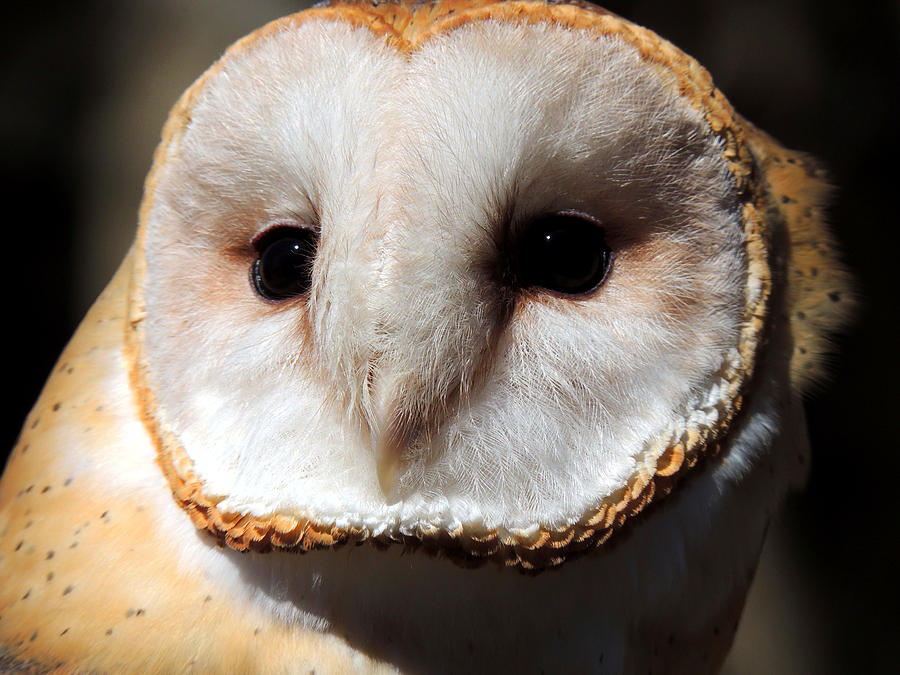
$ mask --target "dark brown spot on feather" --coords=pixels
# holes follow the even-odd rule
[[[55,555],[55,552],[52,550],[50,550],[46,555],[45,559],[48,560],[52,559]]]
[[[61,406],[61,402],[57,402],[53,405],[52,410],[55,412],[59,410]]]
[[[835,291],[833,291],[828,294],[829,299],[833,302],[839,302],[840,300],[840,293]]]
[[[74,589],[74,585],[68,585],[64,590],[62,593],[63,596],[70,594]]]
[[[50,491],[51,487],[52,486],[47,485],[41,490],[41,494],[44,494]]]

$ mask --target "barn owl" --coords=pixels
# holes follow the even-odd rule
[[[25,424],[0,486],[0,665],[8,669],[111,671],[713,672],[729,649],[767,525],[787,489],[803,481],[807,450],[800,394],[819,375],[828,333],[840,327],[849,305],[848,280],[821,219],[828,186],[815,162],[780,145],[737,114],[699,63],[644,28],[586,3],[443,0],[432,3],[333,2],[275,21],[237,43],[181,97],[168,119],[145,188],[135,245],[66,348]]]

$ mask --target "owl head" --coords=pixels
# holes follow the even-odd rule
[[[128,352],[141,406],[175,497],[197,524],[233,548],[306,550],[362,542],[415,545],[471,562],[489,559],[526,569],[545,568],[600,545],[716,457],[739,452],[737,467],[752,465],[763,444],[732,446],[762,385],[781,378],[776,395],[790,399],[817,372],[826,332],[842,320],[841,304],[828,297],[846,283],[820,219],[826,186],[812,161],[783,149],[736,114],[701,65],[655,34],[591,5],[448,0],[436,3],[331,3],[273,22],[236,44],[182,96],[169,117],[145,190],[130,286]]]

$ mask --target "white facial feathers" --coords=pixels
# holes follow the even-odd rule
[[[671,76],[621,40],[548,25],[472,24],[430,39],[411,55],[403,55],[366,29],[311,20],[258,41],[223,64],[202,87],[178,151],[160,173],[147,227],[146,358],[160,416],[190,457],[207,494],[224,498],[221,508],[260,515],[284,512],[380,531],[430,524],[477,523],[510,529],[566,524],[628,480],[647,446],[671,435],[703,406],[737,344],[746,273],[738,198],[719,144],[700,115],[680,97]],[[587,298],[571,299],[538,292],[512,293],[496,280],[502,242],[540,215],[572,208],[602,221],[615,260],[604,286]],[[310,295],[276,304],[263,302],[248,281],[255,236],[278,223],[305,223],[321,232]],[[390,500],[380,490],[372,447],[398,461]]]

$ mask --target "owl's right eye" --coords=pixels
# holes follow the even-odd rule
[[[294,226],[281,226],[264,233],[254,244],[259,256],[251,267],[251,279],[256,290],[264,298],[271,301],[280,301],[309,292],[319,235],[313,230]]]

